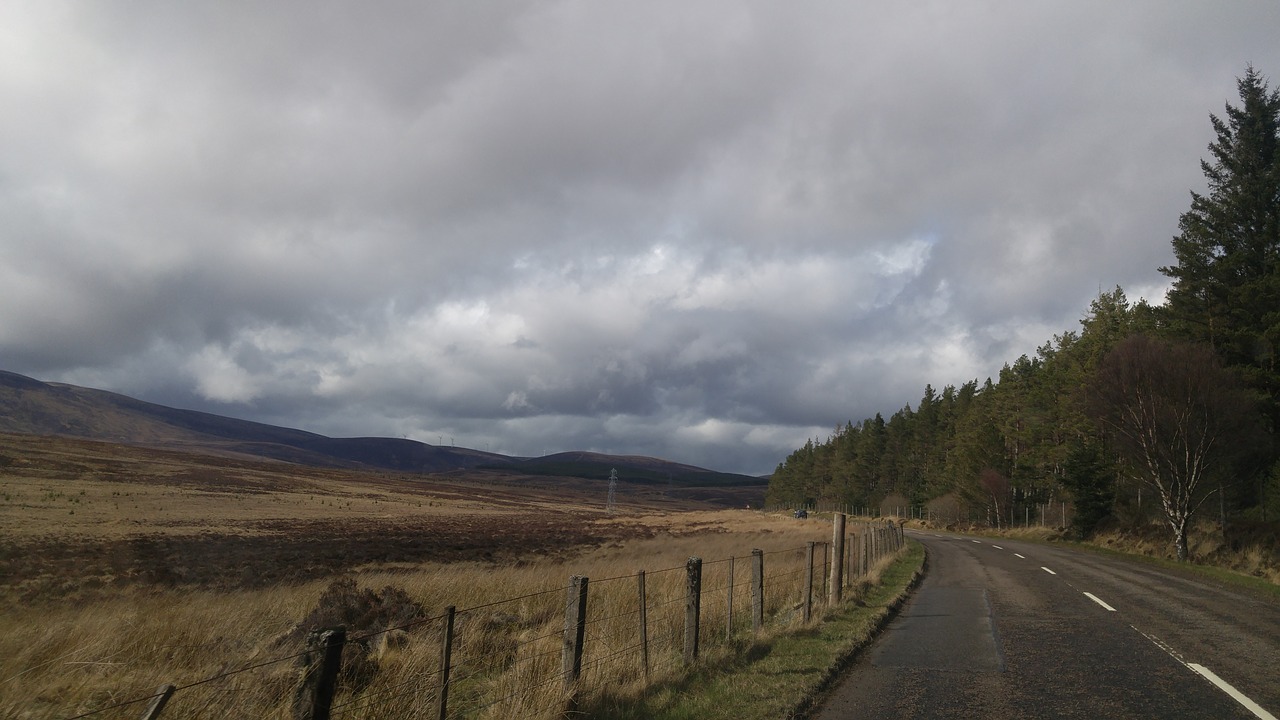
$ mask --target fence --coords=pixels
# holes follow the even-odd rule
[[[1012,501],[1002,505],[998,514],[989,503],[976,511],[961,502],[894,505],[860,506],[829,501],[818,501],[799,505],[779,504],[766,504],[764,511],[802,510],[822,513],[829,512],[874,518],[901,518],[949,523],[978,523],[995,527],[1041,527],[1066,528],[1075,518],[1075,506],[1069,499],[1045,502]]]
[[[463,609],[448,607],[440,614],[369,633],[349,635],[343,627],[314,629],[303,652],[249,663],[183,685],[168,684],[149,694],[113,701],[72,718],[181,717],[406,718],[557,717],[584,704],[597,703],[608,694],[680,677],[686,669],[708,656],[723,657],[746,651],[760,635],[812,620],[814,606],[840,603],[844,591],[903,546],[902,527],[880,521],[847,528],[845,515],[834,514],[831,543],[810,541],[806,546],[707,561],[693,557],[683,566],[596,579],[573,575],[565,586]]]

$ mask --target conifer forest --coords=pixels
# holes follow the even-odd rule
[[[1159,522],[1166,528],[1179,560],[1185,558],[1188,525],[1197,520],[1220,524],[1274,522],[1280,512],[1280,366],[1280,92],[1250,66],[1237,81],[1239,102],[1228,102],[1223,115],[1210,114],[1214,138],[1200,164],[1206,180],[1204,193],[1192,191],[1172,242],[1173,264],[1159,269],[1172,284],[1161,305],[1130,299],[1120,287],[1100,293],[1083,313],[1079,327],[1051,337],[1033,353],[1007,362],[996,377],[924,388],[919,401],[891,413],[845,423],[824,439],[810,440],[779,464],[769,483],[768,503],[792,507],[811,506],[877,507],[892,496],[918,512],[1000,526],[1041,519],[1048,508],[1071,508],[1062,514],[1076,533],[1086,536],[1101,524],[1135,525]]]

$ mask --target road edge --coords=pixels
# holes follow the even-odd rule
[[[913,574],[900,594],[891,601],[877,619],[865,639],[853,644],[840,653],[824,672],[822,677],[804,697],[793,708],[787,717],[796,720],[803,720],[808,717],[810,712],[818,706],[837,685],[844,674],[879,637],[888,624],[897,616],[901,609],[913,596],[914,592],[929,570],[930,556],[927,546],[914,540],[910,541],[920,544],[924,555],[921,565]]]

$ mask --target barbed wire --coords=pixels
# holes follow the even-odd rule
[[[762,553],[765,556],[777,555],[785,553],[802,552],[808,549],[806,545],[801,547],[775,550],[771,551],[766,551]]]
[[[478,669],[471,674],[451,679],[451,683],[462,682],[482,673],[487,660],[500,656],[511,656],[510,665],[529,663],[563,651],[556,649],[520,657],[524,648],[560,635],[563,631],[558,630],[517,642],[514,649],[503,649],[468,657],[468,663],[476,665]],[[240,674],[304,657],[308,650],[262,661],[223,672],[172,688],[171,695]],[[394,686],[349,699],[336,708],[348,708],[359,702],[368,707],[381,696],[385,702],[408,694],[385,696],[395,689],[439,675],[441,670],[423,672]],[[485,609],[564,592],[566,585],[455,610],[455,618],[463,618]],[[413,619],[395,626],[366,632],[346,639],[346,643],[358,643],[384,634],[442,621],[448,615],[437,615]],[[65,720],[79,720],[156,699],[166,692],[162,690],[112,704],[70,717]],[[687,564],[653,571],[641,571],[589,581],[597,586],[622,580],[637,579],[642,572],[650,578],[687,569]],[[722,585],[705,585],[698,591],[703,595],[727,595],[731,600],[742,594],[740,589],[751,584],[735,578],[734,582]],[[810,569],[801,569],[768,573],[763,587],[776,593],[782,591],[786,581]],[[687,601],[687,593],[677,593],[673,598],[653,602],[646,598],[644,610],[659,611]],[[638,608],[588,620],[585,625],[591,627],[619,619],[639,615],[642,609]],[[734,556],[701,562],[703,568],[750,559],[757,554]],[[808,545],[760,552],[760,556],[775,556],[806,552]],[[609,655],[592,661],[596,665],[619,656],[635,652],[641,645],[632,645]],[[484,709],[508,700],[516,695],[509,695],[474,709]],[[889,550],[870,558],[868,562],[876,562],[894,553]],[[829,543],[815,543],[815,548],[821,546],[826,554]],[[195,643],[191,647],[208,647],[214,643]]]
[[[512,666],[531,663],[550,657],[563,654],[563,648],[556,648],[527,655],[524,657],[518,657],[510,663]]]
[[[625,617],[633,616],[637,616],[641,613],[639,607],[632,610],[625,611],[612,615],[599,618],[589,619],[586,623],[588,627],[610,621]],[[646,607],[648,607],[647,600],[646,602]]]
[[[514,602],[533,598],[554,593],[564,593],[566,588],[562,586],[555,588],[539,591],[515,597],[498,600],[462,609],[455,610],[455,614],[460,615],[472,613],[476,611]]]
[[[172,694],[239,674],[282,662],[299,658],[307,654],[306,650],[299,653],[270,660],[225,672],[180,686],[175,686],[171,693]],[[68,718],[65,720],[77,720],[120,708],[154,699],[164,694],[163,690],[140,697],[101,708]]]
[[[352,643],[359,642],[383,634],[400,630],[405,630],[420,625],[443,620],[448,615],[443,613],[436,616],[409,621],[404,624],[379,630],[371,631],[363,634],[350,637],[345,640],[346,643]]]
[[[563,678],[560,674],[555,674],[541,681],[528,685],[522,686],[515,691],[506,695],[496,698],[486,703],[468,708],[472,712],[478,712],[498,705],[527,692],[558,682],[563,682]]]
[[[382,688],[358,695],[354,695],[343,703],[337,703],[331,706],[331,710],[335,711],[371,699],[377,700],[380,696],[384,696],[406,685],[426,681],[431,683],[426,689],[439,688],[439,678],[443,671],[439,668],[435,670],[424,670],[404,681]],[[396,694],[383,698],[383,701],[392,700],[409,695],[413,691],[409,692]],[[375,703],[366,703],[364,707],[368,707]],[[415,690],[424,689],[419,686]]]

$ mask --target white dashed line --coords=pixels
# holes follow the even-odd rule
[[[1102,600],[1093,594],[1088,592],[1084,592],[1083,594],[1105,609],[1112,612],[1116,612],[1115,608],[1112,607]]]
[[[1230,696],[1256,716],[1265,720],[1277,720],[1274,716],[1207,668],[1201,665],[1193,663],[1185,663],[1188,668],[1203,676]]]
[[[1234,699],[1240,704],[1262,720],[1277,720],[1274,716],[1207,668],[1199,664],[1186,662],[1181,655],[1166,643],[1154,636],[1146,633],[1131,625],[1131,627],[1167,653],[1179,663],[1207,679]]]
[[[1022,555],[1018,553],[1014,553],[1015,556],[1022,559],[1026,559],[1025,556]]]
[[[970,541],[976,544],[981,544],[981,541],[977,540]]]
[[[992,545],[993,548],[1002,550],[1004,549],[1000,546]]]
[[[1043,567],[1041,569],[1048,573],[1052,575],[1056,575],[1057,573],[1046,567],[1041,566]]]

